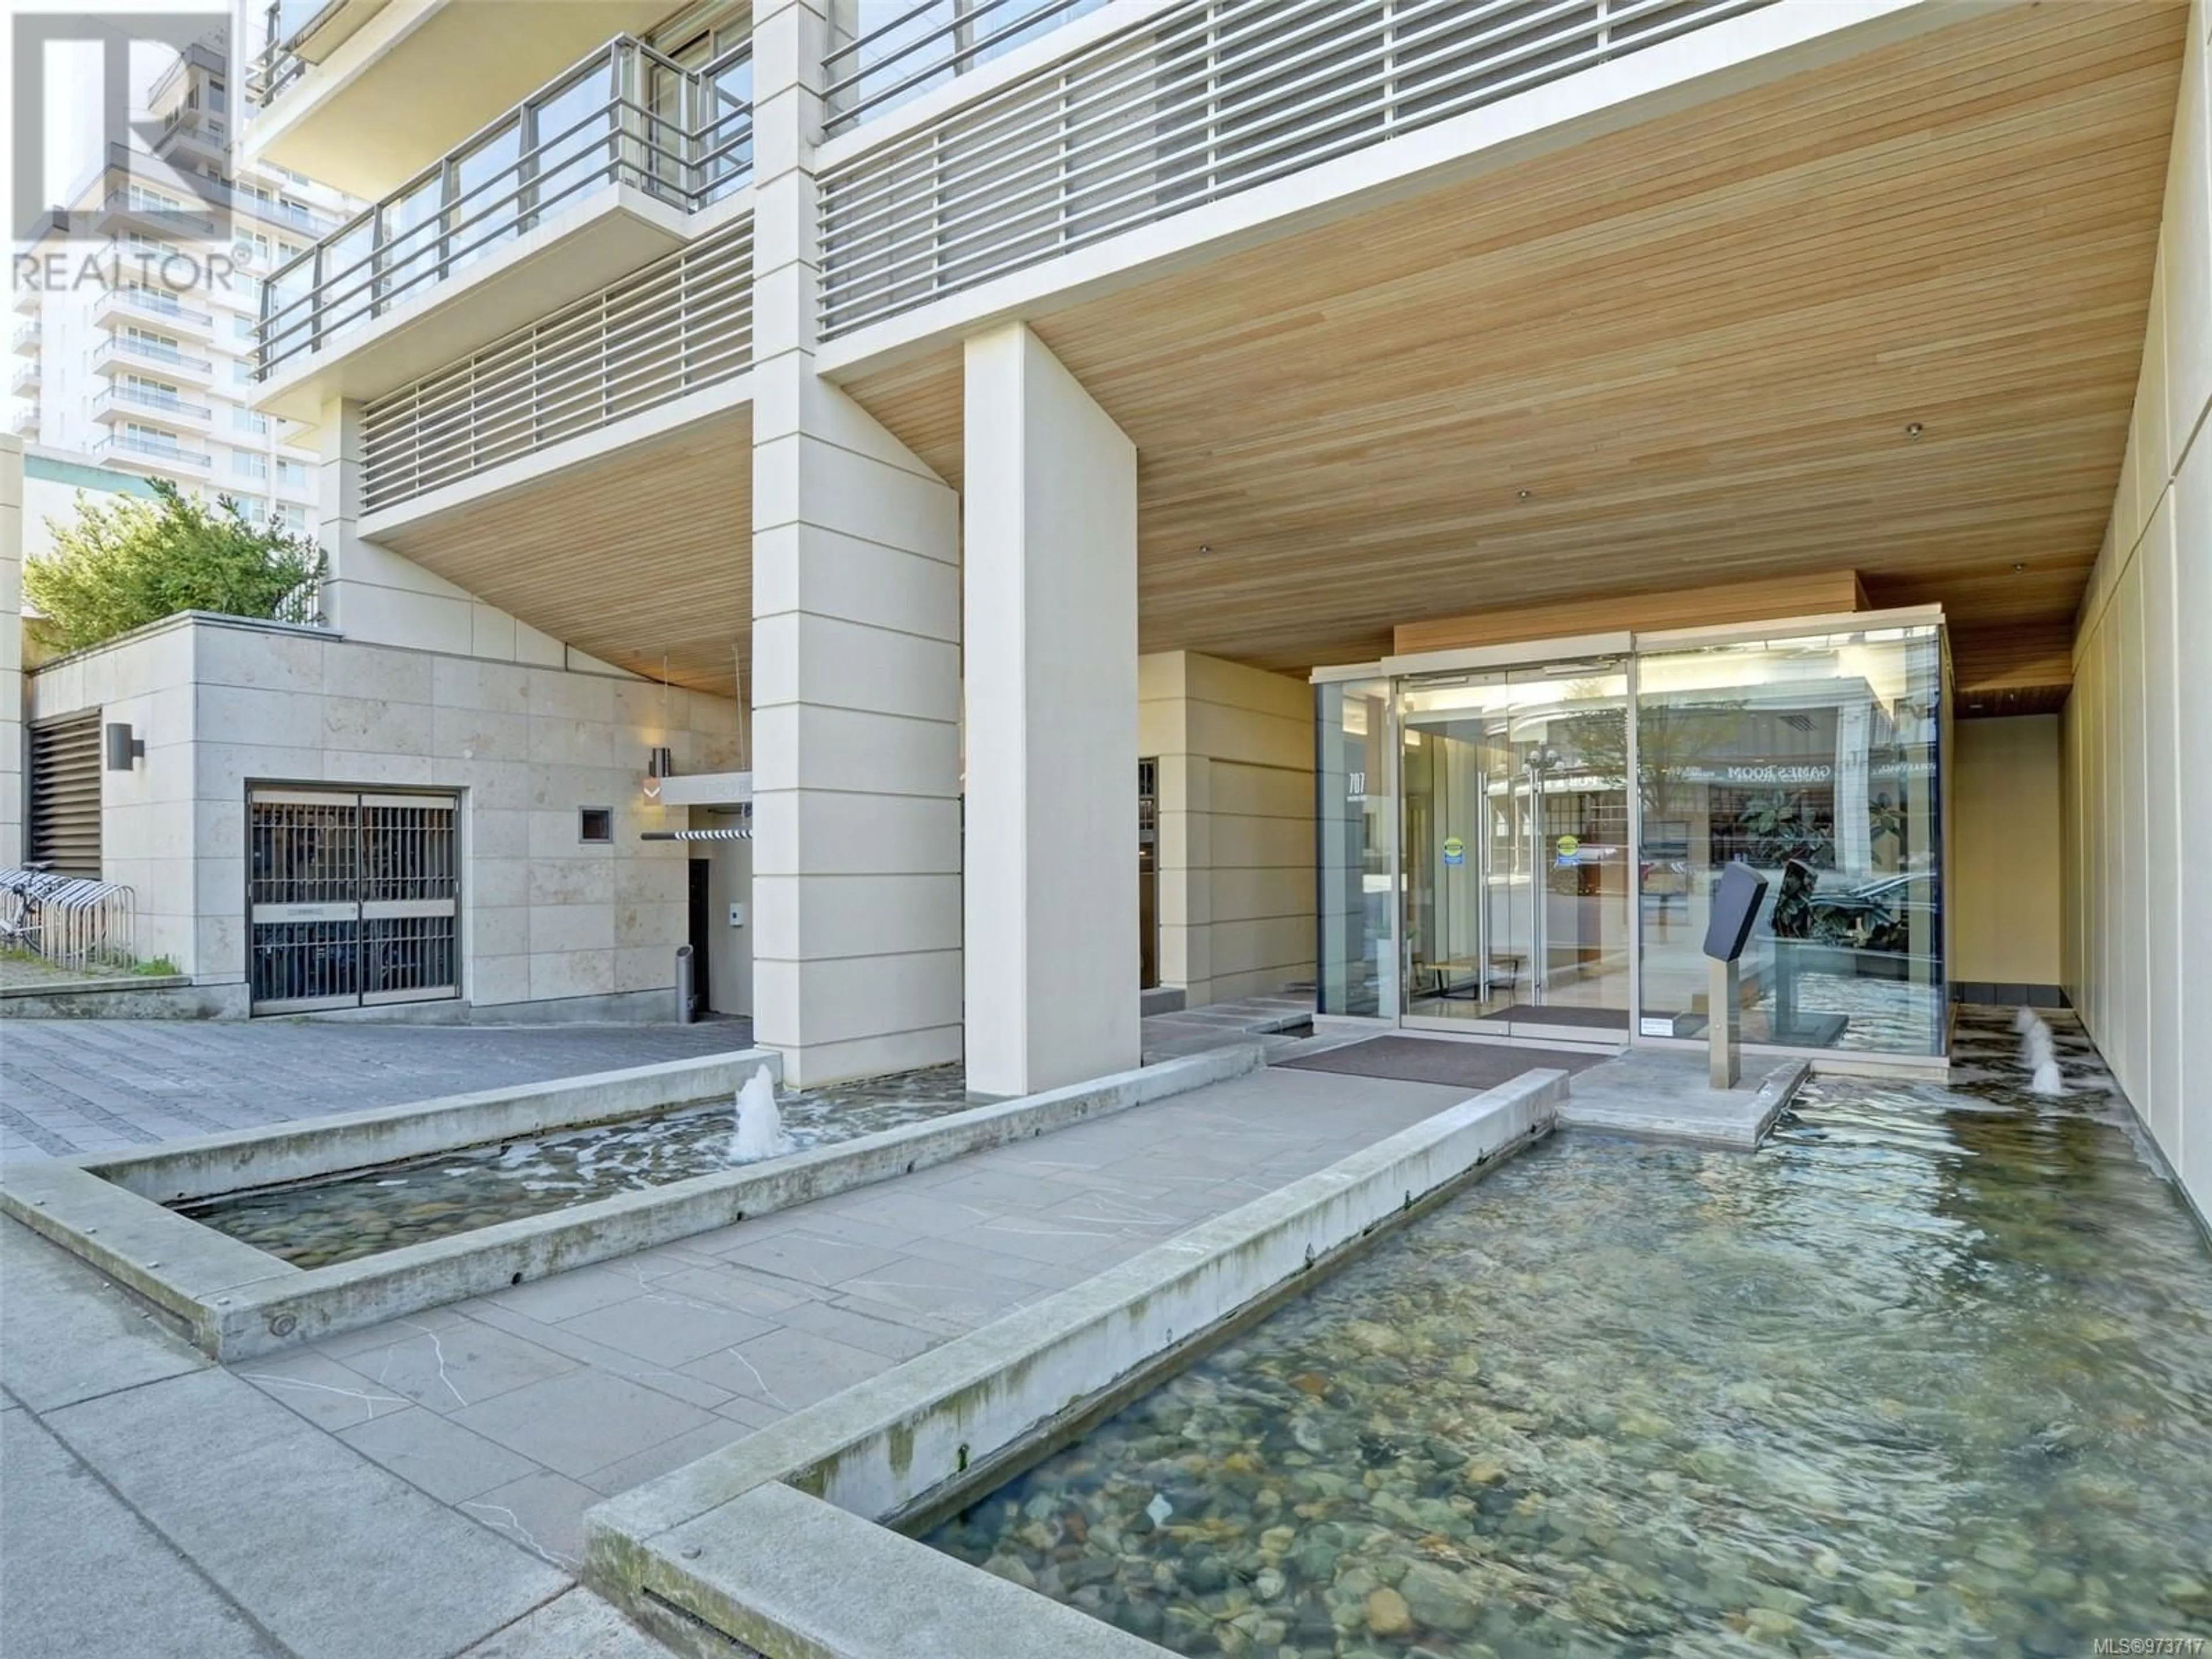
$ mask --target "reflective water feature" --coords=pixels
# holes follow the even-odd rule
[[[1568,1133],[1529,1153],[930,1535],[934,1545],[1182,1652],[1285,1659],[1474,1659],[1527,1654],[2082,1655],[2097,1638],[2212,1632],[2212,1255],[2176,1197],[2137,1156],[2096,1059],[2069,1022],[2056,1035],[2068,1096],[2033,1097],[2002,1014],[1978,1017],[1960,1037],[1952,1089],[1816,1081],[1764,1152],[1750,1157]]]
[[[284,1187],[256,1189],[173,1206],[192,1218],[304,1267],[320,1267],[612,1195],[718,1172],[751,1159],[738,1156],[730,1097],[598,1126],[432,1155]],[[783,1146],[793,1152],[845,1140],[962,1109],[967,1105],[963,1067],[947,1066],[815,1090],[781,1091],[777,1097]]]

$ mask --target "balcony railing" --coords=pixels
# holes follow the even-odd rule
[[[10,393],[20,394],[39,386],[42,380],[42,366],[34,360],[13,374],[10,384]]]
[[[173,443],[167,443],[137,434],[118,433],[94,443],[92,453],[125,458],[138,458],[167,465],[206,468],[212,465],[211,455],[190,450]]]
[[[112,191],[105,198],[104,207],[109,212],[131,214],[168,231],[212,236],[216,231],[216,222],[212,216],[197,212],[185,206],[133,196],[127,188]]]
[[[100,394],[94,401],[94,414],[122,408],[143,410],[166,416],[205,422],[212,420],[212,408],[187,402],[177,397],[138,386],[119,384]]]
[[[602,187],[626,183],[689,213],[736,191],[751,177],[750,46],[748,43],[700,70],[687,70],[629,36],[619,37],[490,124],[440,161],[272,275],[264,291],[259,376],[268,380],[292,360],[396,308],[424,299],[437,284]]]
[[[752,224],[749,216],[367,406],[363,413],[364,506],[371,510],[394,504],[734,376],[750,365]]]
[[[301,41],[343,5],[346,0],[269,0],[263,10],[264,46],[249,69],[246,82],[247,97],[258,106],[265,106],[276,94],[308,67],[297,49]]]
[[[825,58],[827,130],[833,136],[881,114],[1102,5],[1105,0],[921,0],[919,3],[830,52]]]
[[[213,319],[210,314],[182,305],[163,293],[143,289],[120,288],[109,290],[106,300],[163,321],[207,328],[212,326]]]
[[[926,125],[866,149],[822,175],[822,335],[829,338],[983,283],[1656,45],[1773,0],[1188,0],[1100,39]]]
[[[164,365],[211,376],[213,370],[212,361],[188,354],[161,343],[118,333],[96,349],[94,359],[94,366],[99,368],[118,358]]]
[[[43,331],[41,320],[35,319],[18,325],[12,335],[11,350],[21,353],[41,342]]]

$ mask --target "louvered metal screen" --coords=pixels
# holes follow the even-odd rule
[[[725,230],[667,257],[464,358],[368,404],[363,414],[365,505],[371,509],[392,505],[738,374],[750,365],[752,228],[749,214]]]
[[[91,714],[31,727],[28,787],[27,858],[31,862],[49,864],[55,872],[97,880],[102,876],[100,714]]]
[[[821,174],[821,334],[829,339],[990,280],[1656,45],[1774,0],[1188,0],[1101,39],[942,116],[838,161]],[[954,29],[927,36],[953,70],[972,55]],[[872,62],[866,40],[842,51],[837,64]],[[867,82],[847,70],[842,81],[858,98]],[[857,105],[838,118],[862,119],[870,111]]]
[[[249,800],[249,909],[252,933],[252,1002],[256,1013],[448,998],[459,994],[458,801],[451,796],[257,787]]]

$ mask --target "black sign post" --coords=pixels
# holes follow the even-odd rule
[[[1708,1021],[1710,1084],[1716,1091],[1734,1088],[1741,1074],[1738,1031],[1741,994],[1740,958],[1747,944],[1768,884],[1765,878],[1739,860],[1725,866],[1713,896],[1704,951],[1709,960]]]

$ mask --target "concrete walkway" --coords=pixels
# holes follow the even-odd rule
[[[10,1223],[0,1223],[0,1372],[8,1492],[0,1566],[7,1650],[104,1659],[121,1654],[506,1659],[629,1659],[657,1652],[572,1583],[584,1509],[939,1342],[1073,1283],[1453,1103],[1464,1091],[1273,1069],[668,1247],[229,1369],[211,1365],[95,1273]]]
[[[163,1141],[744,1048],[750,1042],[749,1021],[714,1021],[695,1024],[491,1027],[388,1024],[276,1018],[259,1021],[124,1020],[15,1020],[0,1026],[0,1158],[10,1159],[114,1151]]]

